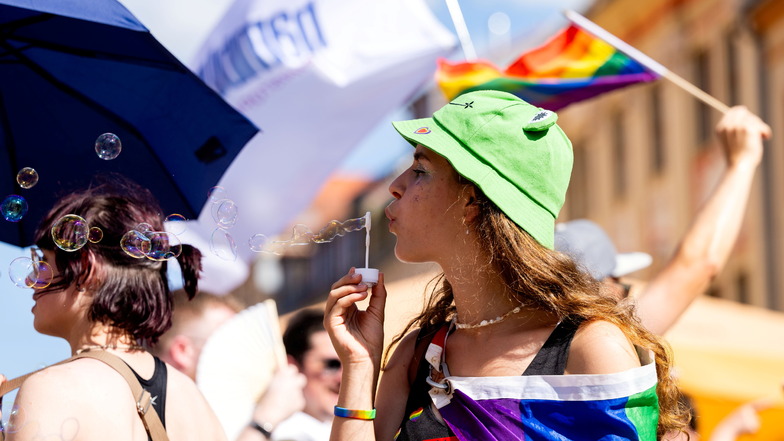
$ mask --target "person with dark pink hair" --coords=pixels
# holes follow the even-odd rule
[[[167,278],[167,268],[176,258],[182,270],[184,289],[190,299],[197,295],[201,253],[190,245],[180,245],[164,233],[162,213],[151,192],[123,179],[113,178],[112,182],[103,183],[61,198],[44,218],[36,233],[37,265],[51,267],[51,282],[34,286],[34,327],[38,332],[66,340],[74,357],[63,363],[46,368],[29,376],[21,386],[5,432],[7,441],[22,441],[53,438],[77,441],[95,440],[140,441],[154,439],[146,418],[156,414],[170,440],[226,440],[225,435],[209,405],[188,377],[167,365],[146,351],[171,326],[172,300]],[[128,377],[135,376],[143,391],[138,397],[131,393],[132,383],[103,359],[112,359],[129,368]],[[91,242],[84,240],[82,228],[92,228]],[[128,246],[128,234],[137,237],[136,247]],[[62,220],[66,217],[75,222],[63,227]],[[166,250],[156,249],[162,243],[168,246]],[[158,240],[149,240],[158,233]]]

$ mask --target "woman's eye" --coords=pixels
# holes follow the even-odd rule
[[[424,170],[418,169],[412,169],[412,172],[416,174],[417,175],[425,174],[426,172]]]

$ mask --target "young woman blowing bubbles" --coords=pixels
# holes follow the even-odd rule
[[[396,256],[404,262],[437,262],[443,270],[442,280],[424,312],[411,323],[387,365],[376,391],[382,356],[385,291],[383,274],[374,288],[367,311],[358,310],[355,303],[367,297],[368,288],[352,270],[333,285],[327,302],[325,323],[344,367],[331,440],[416,440],[449,439],[469,440],[552,439],[656,439],[657,434],[682,427],[684,417],[677,404],[677,390],[670,376],[671,358],[658,339],[639,325],[629,308],[602,294],[600,285],[579,270],[569,258],[553,250],[554,223],[565,196],[572,164],[571,143],[555,122],[557,115],[530,105],[512,95],[497,91],[478,91],[459,96],[429,118],[393,123],[400,134],[415,146],[413,164],[389,186],[395,200],[386,208],[390,231],[397,236]]]

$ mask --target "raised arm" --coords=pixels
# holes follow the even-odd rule
[[[373,409],[384,339],[383,325],[386,296],[383,275],[379,275],[379,283],[373,287],[368,307],[365,311],[358,310],[356,303],[368,297],[367,285],[360,283],[361,276],[354,273],[353,267],[348,273],[333,285],[326,303],[324,324],[343,366],[342,378],[337,406],[345,409],[369,411]],[[371,441],[375,439],[375,420],[335,417],[331,435],[331,441],[352,440],[366,440]]]
[[[654,333],[662,334],[669,329],[692,302],[706,290],[712,280],[724,266],[735,244],[742,222],[755,172],[761,160],[763,149],[762,140],[770,137],[771,129],[743,106],[737,106],[727,112],[717,125],[716,130],[726,157],[727,167],[715,189],[698,213],[679,244],[676,252],[660,273],[656,275],[636,297],[638,314],[644,325]]]

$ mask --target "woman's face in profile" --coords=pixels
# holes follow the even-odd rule
[[[403,262],[418,262],[439,261],[439,254],[459,237],[464,237],[466,228],[462,221],[463,205],[459,203],[463,187],[459,182],[455,170],[445,158],[428,148],[418,145],[415,150],[412,165],[390,184],[389,191],[395,199],[385,210],[390,222],[390,231],[398,237],[395,250],[397,257]]]
[[[62,287],[51,287],[61,280],[61,274],[55,263],[55,252],[50,250],[44,250],[37,257],[50,265],[51,277],[51,284],[44,287],[34,287],[33,299],[35,303],[31,310],[34,316],[34,327],[39,333],[55,336],[62,336],[70,327],[72,312],[75,312],[76,300],[80,297],[76,294],[85,294],[78,292],[75,287],[70,286]]]

